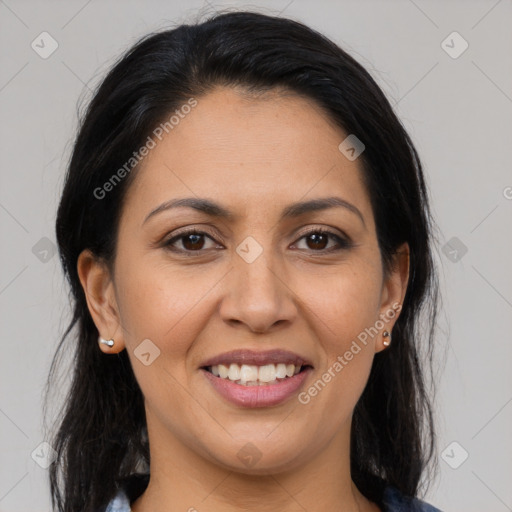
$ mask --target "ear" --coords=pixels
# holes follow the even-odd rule
[[[108,340],[113,338],[115,342],[113,347],[97,343],[102,351],[109,354],[117,353],[124,349],[125,345],[120,324],[118,309],[114,291],[114,285],[109,271],[106,265],[103,261],[98,260],[90,250],[86,249],[79,256],[77,262],[77,269],[80,281],[85,293],[89,311],[101,337]]]
[[[380,331],[379,341],[376,344],[376,353],[387,348],[383,343],[385,339],[381,334],[386,331],[391,335],[387,340],[392,339],[392,330],[399,316],[407,290],[410,266],[410,251],[408,243],[404,242],[397,250],[394,256],[390,271],[385,277],[382,288],[380,312],[379,318],[384,325]]]

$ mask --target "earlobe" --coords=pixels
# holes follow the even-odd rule
[[[111,354],[120,352],[124,347],[122,336],[118,331],[120,323],[111,277],[107,267],[104,262],[100,261],[90,250],[86,249],[79,256],[77,263],[77,269],[79,277],[86,299],[90,314],[98,330],[99,335],[98,340],[99,347],[103,352]],[[117,335],[114,342],[114,336],[117,331]]]

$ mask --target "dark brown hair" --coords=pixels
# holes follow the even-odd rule
[[[389,348],[375,355],[369,381],[354,410],[351,445],[351,477],[363,495],[374,501],[380,500],[385,485],[391,484],[408,496],[417,496],[421,479],[432,464],[435,442],[431,395],[424,369],[432,368],[433,336],[438,305],[437,279],[432,256],[433,224],[422,166],[412,142],[377,83],[354,58],[321,34],[296,21],[249,12],[232,12],[215,15],[202,23],[181,26],[144,37],[119,59],[99,86],[82,119],[67,172],[56,220],[56,234],[63,268],[70,285],[73,316],[56,352],[48,379],[49,390],[60,352],[73,353],[72,382],[52,443],[59,457],[49,470],[53,507],[59,512],[91,511],[110,501],[124,478],[149,466],[149,454],[143,398],[126,352],[106,356],[97,347],[98,330],[91,318],[77,272],[77,258],[84,248],[113,265],[119,218],[124,197],[137,171],[137,166],[108,194],[108,200],[97,199],[93,191],[104,184],[142,145],[153,129],[191,97],[200,98],[218,85],[239,86],[255,91],[281,87],[314,100],[344,132],[356,135],[366,146],[360,157],[373,210],[383,264],[389,269],[397,248],[404,242],[409,243],[411,272],[402,310],[393,330],[393,341]]]

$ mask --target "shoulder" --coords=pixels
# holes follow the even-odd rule
[[[130,512],[130,506],[145,490],[149,482],[149,474],[135,473],[126,478],[121,480],[119,488],[115,495],[102,511],[107,512]]]
[[[395,487],[390,485],[385,488],[382,500],[382,503],[384,507],[383,512],[442,512],[441,510],[417,498],[405,496]]]
[[[123,489],[120,489],[117,493],[115,497],[108,503],[106,507],[105,512],[130,512],[130,502],[129,498]]]

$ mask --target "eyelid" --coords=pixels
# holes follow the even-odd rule
[[[353,247],[354,245],[353,241],[348,236],[343,233],[339,234],[335,232],[334,228],[328,228],[323,226],[321,227],[315,227],[309,228],[296,234],[296,242],[292,243],[294,245],[300,242],[304,238],[312,234],[320,234],[327,235],[337,243],[337,247],[332,247],[327,249],[317,250],[309,250],[310,253],[316,255],[323,255],[348,249]]]
[[[337,228],[332,227],[323,225],[321,226],[316,226],[304,228],[304,230],[300,230],[294,234],[294,237],[298,237],[297,240],[306,236],[310,234],[319,232],[330,235],[334,237],[337,237],[347,242],[351,241],[350,237],[348,236],[342,231]]]
[[[177,241],[182,238],[188,235],[195,234],[200,235],[204,235],[211,239],[214,242],[218,243],[216,238],[220,239],[222,244],[222,237],[218,234],[212,234],[207,230],[203,228],[196,228],[193,227],[189,228],[183,228],[183,230],[178,230],[178,232],[172,234],[172,236],[164,238],[161,244],[165,247],[170,246],[171,243]],[[199,253],[205,251],[187,251],[180,249],[176,249],[177,252],[186,252],[191,253],[195,252]]]

